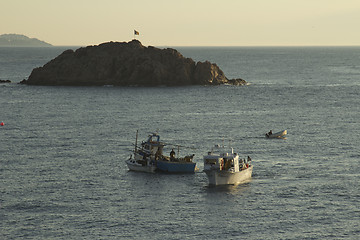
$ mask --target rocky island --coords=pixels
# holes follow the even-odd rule
[[[3,34],[1,35],[0,36],[0,47],[51,47],[52,45],[36,38],[30,38],[24,35],[18,34]]]
[[[148,47],[143,46],[138,40],[133,40],[129,42],[109,42],[94,46],[80,48],[75,51],[71,50],[67,50],[54,59],[47,63],[42,67],[33,69],[28,79],[21,82],[22,84],[37,85],[100,86],[104,85],[125,86],[173,86],[196,85],[217,85],[224,84],[245,85],[246,81],[239,79],[227,79],[223,72],[218,66],[207,61],[195,63],[191,58],[186,58],[180,54],[177,50],[169,48],[165,49],[161,49],[150,46]]]

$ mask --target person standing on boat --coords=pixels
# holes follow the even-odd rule
[[[225,165],[224,170],[228,170],[231,166],[231,159],[225,159]]]
[[[158,148],[155,154],[155,160],[158,160],[161,154],[160,149],[161,148]]]
[[[170,160],[176,159],[175,158],[175,152],[173,148],[172,151],[170,153]]]

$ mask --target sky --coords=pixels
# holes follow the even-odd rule
[[[141,34],[135,37],[144,45],[161,46],[340,46],[347,46],[360,45],[360,0],[188,0],[18,0],[0,0],[0,34],[16,33],[45,41],[56,46],[79,46],[96,45],[104,42],[115,41],[123,42],[132,40],[134,29]]]

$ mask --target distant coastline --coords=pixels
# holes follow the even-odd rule
[[[1,35],[0,36],[0,47],[52,47],[53,45],[44,41],[42,41],[36,38],[30,38],[24,35],[18,34],[3,34]]]

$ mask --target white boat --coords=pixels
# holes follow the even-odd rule
[[[272,130],[264,135],[268,138],[285,138],[283,137],[287,134],[287,130],[279,131],[281,132],[272,133]]]
[[[220,148],[219,146],[215,146],[217,151],[215,153],[213,149],[204,156],[204,171],[208,178],[210,185],[234,185],[238,184],[243,183],[251,179],[253,167],[251,164],[251,160],[249,156],[247,160],[243,159],[239,159],[239,155],[232,150],[231,148],[231,152],[224,151],[224,148]]]
[[[126,162],[127,166],[128,166],[129,170],[135,171],[146,172],[154,172],[156,169],[156,158],[158,155],[162,155],[163,147],[166,145],[160,141],[160,136],[156,133],[149,135],[148,140],[142,143],[139,149],[137,145],[138,131],[136,137],[135,148],[132,155],[130,157]]]
[[[129,170],[133,171],[146,172],[155,172],[156,168],[156,165],[150,162],[143,161],[141,160],[130,159],[126,161],[126,162],[128,166]]]

